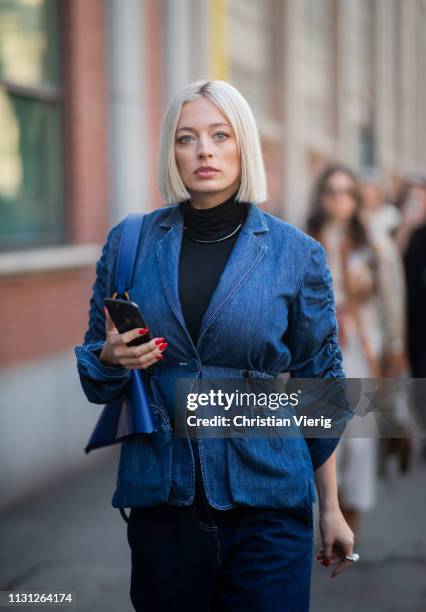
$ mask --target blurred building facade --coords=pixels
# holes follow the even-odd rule
[[[80,342],[87,323],[88,300],[96,262],[108,228],[129,212],[150,210],[162,205],[155,183],[161,119],[168,100],[183,84],[199,78],[222,78],[236,85],[252,105],[261,134],[268,175],[270,199],[263,208],[303,227],[312,180],[327,161],[340,160],[356,168],[375,165],[383,171],[391,189],[401,175],[426,168],[426,85],[424,80],[426,56],[426,0],[89,0],[1,0],[0,11],[0,325],[2,329],[0,435],[0,506],[9,504],[59,476],[89,463],[82,449],[100,410],[86,402],[79,387],[72,347]]]

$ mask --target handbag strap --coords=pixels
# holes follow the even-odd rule
[[[124,221],[123,230],[121,236],[117,262],[115,281],[116,292],[119,296],[123,296],[132,285],[133,272],[143,223],[144,215],[139,213],[128,214]]]

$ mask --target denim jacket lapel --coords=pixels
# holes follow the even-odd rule
[[[267,248],[260,234],[269,232],[264,215],[255,204],[249,204],[249,208],[246,221],[241,231],[202,320],[197,347],[200,343],[204,335],[225,305],[240,288],[264,256]],[[167,300],[173,312],[190,339],[183,315],[179,297],[178,283],[180,251],[183,231],[183,218],[178,207],[176,205],[170,215],[160,226],[169,231],[157,242],[157,256],[163,289]]]
[[[166,298],[174,314],[181,325],[189,336],[184,319],[180,302],[178,286],[179,266],[179,262],[183,229],[183,218],[178,207],[176,205],[169,216],[161,223],[160,227],[168,230],[162,238],[157,242],[157,259],[160,271],[161,281]]]
[[[267,249],[262,236],[256,236],[269,231],[264,216],[259,208],[254,204],[249,204],[247,218],[216,287],[202,320],[197,347],[201,343],[204,335],[224,307],[244,283],[262,259]]]

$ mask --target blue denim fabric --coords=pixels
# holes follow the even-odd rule
[[[193,344],[185,324],[178,296],[178,266],[183,227],[183,219],[177,206],[162,208],[146,215],[130,296],[140,307],[152,335],[165,337],[169,344],[163,361],[144,373],[147,391],[159,424],[158,432],[126,439],[122,444],[116,489],[112,501],[114,507],[150,506],[166,502],[183,506],[189,506],[194,498],[194,457],[189,439],[173,437],[176,378],[186,379],[188,386],[199,377],[209,378],[276,377],[279,373],[288,371],[292,377],[311,378],[344,378],[341,353],[338,344],[332,281],[322,246],[298,229],[250,204],[247,218],[204,316],[197,345]],[[240,505],[274,508],[291,508],[309,505],[315,500],[313,472],[331,455],[339,439],[318,439],[284,438],[279,449],[266,439],[234,439],[200,439],[199,447],[202,476],[208,501],[216,509],[224,510]],[[103,404],[119,397],[129,380],[129,371],[120,366],[107,367],[97,359],[105,338],[103,299],[114,291],[114,272],[122,225],[111,230],[97,266],[97,276],[90,305],[89,326],[82,346],[76,347],[77,365],[83,389],[90,402]]]
[[[240,507],[225,511],[214,510],[209,506],[201,488],[197,487],[195,503],[189,507],[178,507],[166,504],[145,508],[132,508],[127,529],[128,542],[131,548],[132,570],[130,595],[136,612],[170,612],[184,610],[188,612],[228,612],[240,610],[247,612],[308,612],[309,606],[313,540],[312,508],[279,509]]]

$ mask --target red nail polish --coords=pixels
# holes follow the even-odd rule
[[[159,360],[163,360],[164,359],[164,355],[159,355],[157,358],[157,362]]]
[[[158,345],[158,347],[160,350],[164,350],[166,347],[167,349],[168,343],[162,343]]]
[[[329,559],[325,559],[323,563],[326,566],[324,567],[328,567],[330,565],[330,561]]]
[[[164,343],[164,338],[159,338],[155,340],[155,344],[158,345]]]
[[[148,329],[144,328],[140,328],[138,333],[141,335],[145,335],[147,333]]]

